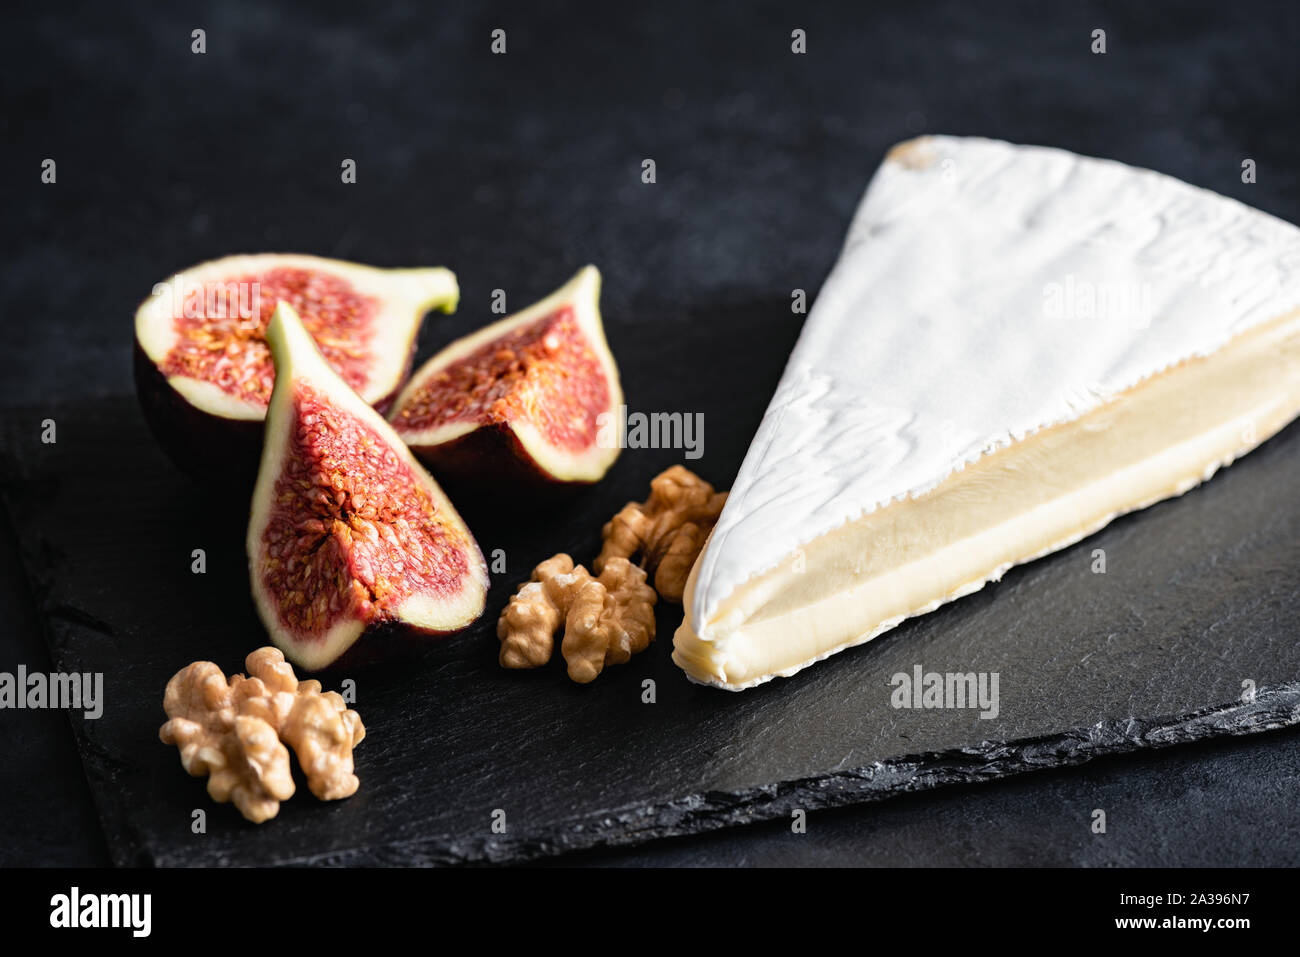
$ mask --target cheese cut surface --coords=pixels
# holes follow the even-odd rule
[[[839,260],[809,316],[713,533],[690,576],[673,658],[693,680],[737,690],[788,674],[983,586],[1012,567],[1080,540],[1118,515],[1186,491],[1278,431],[1300,412],[1300,229],[1251,208],[1153,172],[1055,150],[976,139],[932,137],[893,149],[866,192]]]

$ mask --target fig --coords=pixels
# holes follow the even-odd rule
[[[447,635],[465,628],[483,613],[488,585],[487,567],[477,543],[443,491],[406,448],[389,425],[329,364],[288,302],[278,304],[266,332],[276,374],[267,412],[261,463],[255,487],[246,542],[253,599],[272,641],[297,665],[312,670],[324,669],[348,653],[350,661],[379,657],[416,635]]]
[[[192,267],[160,283],[135,314],[135,376],[139,400],[151,430],[167,454],[184,470],[202,479],[251,481],[258,465],[264,418],[273,387],[274,371],[266,339],[267,324],[278,301],[290,302],[329,363],[364,400],[386,412],[410,371],[418,329],[427,310],[454,311],[459,297],[455,275],[444,268],[382,269],[303,254],[234,255]]]
[[[620,407],[623,401],[617,367],[606,340],[599,309],[600,273],[588,265],[563,287],[534,305],[450,344],[420,367],[399,395],[389,418],[400,437],[437,475],[466,484],[526,481],[555,485],[591,483],[600,479],[618,456],[622,442]]]

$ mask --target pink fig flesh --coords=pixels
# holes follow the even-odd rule
[[[221,481],[256,471],[262,426],[276,375],[265,333],[275,306],[284,301],[293,307],[331,368],[370,404],[386,411],[409,373],[419,327],[428,309],[454,310],[458,297],[455,276],[445,269],[381,269],[335,260],[292,254],[236,255],[195,266],[155,286],[154,295],[137,310],[135,359],[137,391],[150,428],[166,452],[188,473]]]
[[[272,640],[298,665],[313,670],[326,667],[371,635],[396,628],[412,634],[448,634],[466,627],[482,613],[489,578],[480,549],[447,497],[386,424],[326,363],[290,307],[279,306],[267,332],[276,364],[276,381],[268,412],[265,442],[247,539],[253,597]]]
[[[598,305],[599,272],[588,266],[559,291],[525,310],[455,342],[423,364],[399,396],[390,417],[400,437],[437,472],[462,479],[488,480],[530,478],[549,483],[590,483],[601,478],[619,454],[618,411],[623,400],[617,368],[605,338]]]

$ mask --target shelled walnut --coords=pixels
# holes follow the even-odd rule
[[[650,497],[643,503],[630,502],[603,527],[603,546],[594,564],[597,577],[562,552],[536,566],[530,580],[520,585],[498,619],[499,663],[509,669],[537,668],[552,660],[556,633],[563,629],[562,651],[571,679],[584,684],[595,679],[607,665],[623,663],[649,645],[655,634],[654,604],[657,596],[680,604],[687,578],[728,496],[678,464],[652,479]],[[640,555],[640,566],[631,561]]]
[[[651,495],[644,503],[628,502],[603,529],[604,545],[593,566],[599,573],[612,557],[630,558],[640,555],[640,564],[652,578],[656,591],[664,600],[680,604],[688,575],[726,501],[727,492],[715,492],[711,484],[678,464],[651,480]]]
[[[245,662],[249,675],[235,674],[229,680],[213,662],[196,661],[177,672],[167,684],[163,707],[169,719],[159,731],[162,742],[178,746],[183,767],[193,776],[209,775],[208,792],[218,803],[233,802],[245,818],[258,824],[277,815],[281,803],[296,792],[290,769],[287,745],[294,750],[312,793],[322,800],[335,800],[353,795],[360,784],[353,771],[352,749],[366,736],[360,717],[334,692],[323,692],[318,680],[298,681],[280,650],[265,646],[248,655]]]
[[[600,577],[593,577],[582,565],[574,565],[569,555],[561,553],[539,564],[504,609],[498,623],[501,666],[514,669],[540,667],[552,659],[555,634],[563,627],[562,651],[570,678],[579,684],[593,681],[607,665],[624,663],[651,644],[655,631],[654,606],[656,598],[644,571],[622,558],[610,559]]]

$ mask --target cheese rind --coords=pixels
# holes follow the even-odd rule
[[[839,262],[818,299],[685,596],[687,616],[675,640],[674,658],[694,680],[739,689],[798,669],[979,587],[1011,566],[1070,544],[1124,512],[1185,491],[1286,424],[1300,409],[1300,230],[1242,205],[1157,174],[1055,151],[976,140],[932,138],[892,153],[867,192]]]

